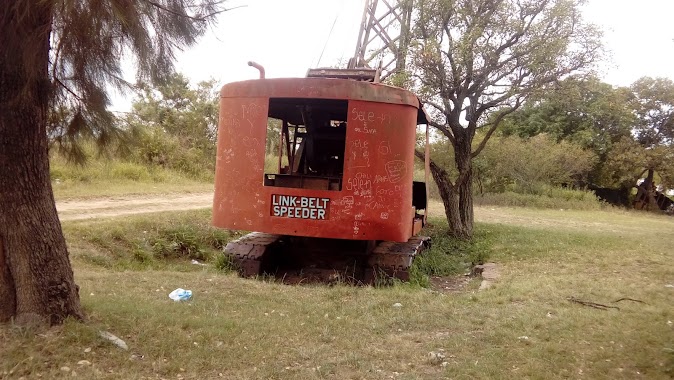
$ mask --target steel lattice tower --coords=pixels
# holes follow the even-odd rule
[[[366,0],[355,53],[349,64],[348,68],[369,67],[375,67],[381,71],[380,80],[384,79],[396,72],[405,68],[405,64],[407,52],[411,38],[411,23],[413,0]]]

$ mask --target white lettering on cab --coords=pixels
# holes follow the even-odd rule
[[[276,217],[297,218],[302,219],[323,220],[327,219],[327,212],[330,198],[309,197],[272,194],[271,215]]]

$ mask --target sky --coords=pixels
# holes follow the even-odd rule
[[[258,78],[258,71],[246,65],[252,59],[265,67],[267,77],[304,77],[308,68],[332,66],[353,56],[363,8],[363,0],[230,0],[226,3],[229,7],[244,6],[221,14],[217,24],[193,47],[178,54],[176,68],[194,83],[212,78],[222,85],[230,82]],[[674,80],[674,10],[674,0],[588,0],[582,11],[586,20],[599,26],[604,31],[604,45],[611,53],[610,60],[600,66],[600,77],[606,82],[616,86],[628,86],[642,76],[667,77]],[[115,96],[113,110],[127,110],[132,98]]]
[[[620,86],[627,86],[643,76],[660,77],[667,77],[674,80],[674,26],[672,16],[674,12],[674,0],[589,0],[583,11],[585,19],[601,27],[604,32],[604,44],[612,53],[611,61],[603,67],[602,79],[609,84]]]

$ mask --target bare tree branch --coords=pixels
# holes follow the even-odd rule
[[[447,177],[447,173],[445,169],[440,166],[431,159],[429,157],[429,165],[433,176],[439,175],[443,177]],[[415,149],[415,156],[421,160],[425,162],[425,156],[424,152]],[[452,191],[456,191],[455,184],[450,180],[447,181]]]
[[[434,121],[430,120],[429,119],[428,123],[431,127],[432,126],[442,132],[444,136],[448,138],[452,144],[456,141],[455,140],[453,133],[443,125]]]
[[[485,126],[490,126],[485,136],[480,143],[476,149],[471,154],[471,158],[478,156],[485,147],[488,141],[496,130],[505,117],[513,112],[518,109],[521,104],[521,99],[519,99],[514,106],[506,110],[499,113],[496,117],[491,123],[485,124]]]

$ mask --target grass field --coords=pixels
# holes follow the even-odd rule
[[[69,222],[63,224],[71,249],[75,273],[88,319],[87,323],[70,322],[48,331],[32,331],[9,326],[0,327],[0,378],[42,378],[177,379],[442,379],[504,378],[669,379],[674,373],[674,219],[634,212],[549,210],[481,206],[476,209],[478,242],[467,249],[452,270],[460,275],[475,257],[488,257],[500,266],[501,278],[490,290],[477,292],[478,279],[459,292],[444,293],[412,284],[400,284],[386,288],[335,286],[286,286],[271,281],[241,279],[231,273],[216,269],[217,246],[230,237],[207,229],[209,211],[156,214],[103,221]],[[161,250],[176,245],[176,228],[181,225],[207,265],[190,265],[189,250]],[[438,237],[447,225],[437,216],[429,233],[437,237],[433,255],[452,255],[457,246]],[[193,301],[175,304],[166,295],[178,286],[194,291]],[[97,335],[102,329],[123,338],[130,348],[126,352]],[[567,300],[572,298],[616,307],[604,311]],[[438,204],[434,204],[431,215],[441,215]],[[177,252],[175,256],[160,253]]]
[[[133,163],[107,159],[100,157],[91,158],[86,165],[75,165],[56,155],[50,159],[50,172],[54,193],[56,200],[90,198],[123,195],[127,196],[141,194],[160,194],[213,191],[212,173],[205,170],[200,177],[190,176],[180,171],[157,167],[151,167]]]
[[[54,193],[56,201],[74,199],[85,199],[115,196],[130,196],[137,195],[189,193],[200,193],[213,191],[213,184],[196,181],[185,180],[181,182],[167,183],[141,183],[131,180],[96,182],[88,184],[86,187],[68,182],[60,182],[53,185]]]

